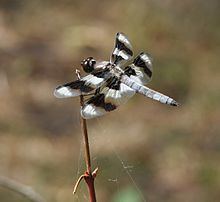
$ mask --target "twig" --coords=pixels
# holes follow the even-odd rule
[[[30,200],[34,202],[45,202],[45,199],[44,199],[30,187],[22,184],[6,177],[2,176],[0,176],[0,186],[11,190],[22,195]]]
[[[86,120],[85,119],[81,117],[81,128],[84,139],[85,149],[85,157],[86,165],[87,169],[84,174],[80,176],[76,183],[74,187],[73,194],[75,194],[78,186],[82,179],[84,179],[87,185],[89,193],[90,198],[90,202],[96,202],[96,196],[95,191],[94,180],[97,174],[98,168],[96,168],[92,173],[91,166],[91,162],[90,153],[88,136]],[[83,95],[80,95],[80,103],[81,109],[84,104],[84,100]],[[78,70],[76,70],[76,74],[79,80],[81,78],[80,75],[80,71]]]

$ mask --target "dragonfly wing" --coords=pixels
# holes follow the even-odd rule
[[[100,69],[96,70],[90,74],[78,80],[67,83],[59,86],[55,89],[54,94],[57,98],[64,98],[73,97],[81,95],[86,95],[93,91],[105,83],[105,82],[110,75],[109,69],[105,68],[107,69]]]
[[[122,65],[132,58],[133,55],[131,43],[130,42],[126,35],[122,33],[117,33],[116,36],[115,47],[112,53],[110,61],[113,64],[118,65]]]
[[[81,111],[82,118],[89,119],[104,115],[108,112],[115,110],[118,106],[127,102],[135,93],[135,91],[126,85],[122,83],[121,84],[121,80],[114,76],[110,78],[109,78],[107,82],[106,83],[107,85],[103,87],[100,91],[93,96],[86,102]]]
[[[132,64],[126,67],[125,68],[125,74],[127,74],[130,78],[136,82],[141,83],[139,84],[146,85],[152,78],[153,68],[152,63],[152,59],[150,55],[146,53],[142,52],[135,58]]]

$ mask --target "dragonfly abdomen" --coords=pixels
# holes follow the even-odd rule
[[[131,79],[126,75],[122,75],[121,80],[121,82],[125,84],[134,90],[138,93],[139,93],[147,97],[155,100],[161,102],[161,103],[170,105],[174,106],[178,106],[179,105],[174,99],[170,98],[170,97],[158,92],[151,89],[136,82]]]

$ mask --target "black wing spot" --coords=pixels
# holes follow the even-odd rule
[[[105,103],[105,95],[103,94],[98,94],[94,96],[88,100],[87,104],[92,104],[96,106],[96,107],[100,107],[104,109],[106,111],[111,111],[117,108],[116,107],[116,106],[110,103]]]
[[[121,60],[124,60],[124,58],[120,56],[116,55],[113,54],[114,62],[114,64],[118,64]]]
[[[86,92],[86,93],[91,91],[94,90],[93,88],[87,85],[85,85],[85,81],[79,80],[75,80],[77,81],[70,82],[63,85],[65,87],[69,87],[73,89],[78,89],[82,92]],[[60,87],[62,87],[61,85]]]
[[[110,103],[105,103],[104,109],[106,110],[104,111],[111,111],[116,109],[116,106]]]
[[[120,39],[116,38],[116,43],[115,47],[119,49],[119,50],[123,50],[124,51],[131,56],[133,55],[133,54],[132,50],[128,48],[125,44],[118,40]]]
[[[103,79],[108,78],[109,74],[108,74],[110,70],[108,69],[110,68],[105,68],[107,69],[96,70],[91,73],[93,75],[99,78],[105,78]]]
[[[131,66],[128,66],[125,68],[125,72],[124,72],[126,75],[130,77],[131,75],[136,76],[137,75],[135,71]]]
[[[121,82],[116,76],[114,76],[112,77],[107,80],[107,85],[105,86],[111,89],[118,90],[120,90],[120,86]]]
[[[143,68],[145,73],[150,77],[152,76],[152,71],[150,70],[145,62],[145,61],[142,60],[140,56],[141,55],[137,56],[134,60],[134,62],[133,62],[135,66],[142,67]]]

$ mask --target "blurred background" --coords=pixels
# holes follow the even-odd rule
[[[88,120],[88,126],[93,168],[100,167],[96,182],[97,202],[139,202],[143,201],[158,202],[215,202],[220,201],[220,110],[219,106],[220,96],[220,23],[220,1],[191,0],[179,1],[170,0],[102,1],[88,1],[66,0],[61,1],[43,0],[0,0],[0,155],[0,175],[30,186],[49,202],[88,201],[88,196],[85,184],[81,183],[76,195],[72,195],[73,186],[78,178],[85,170],[83,145],[79,122],[79,99],[56,99],[53,95],[53,90],[58,85],[76,79],[75,69],[80,67],[80,61],[89,56],[102,60],[108,60],[112,51],[116,32],[125,32],[133,45],[136,54],[144,50],[153,56],[154,74],[150,87],[174,98],[183,105],[178,109],[158,103],[139,95],[132,98],[126,105],[122,106],[116,111],[98,119]],[[0,202],[26,202],[30,200],[0,186]]]

